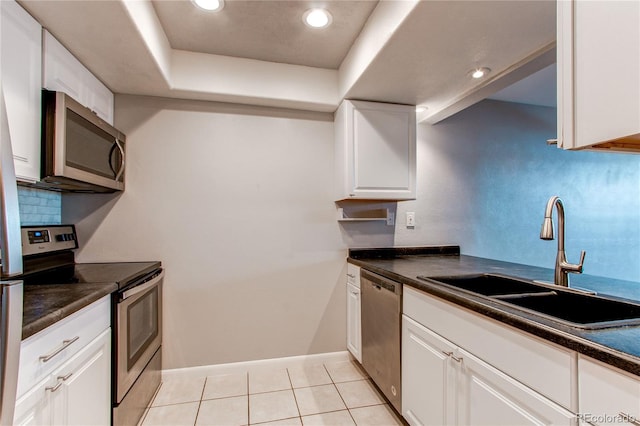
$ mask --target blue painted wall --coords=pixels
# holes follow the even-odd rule
[[[545,144],[545,140],[556,135],[556,109],[493,101],[483,101],[437,125],[418,125],[418,197],[416,201],[398,203],[398,220],[393,241],[396,246],[457,243],[465,254],[552,268],[557,250],[557,241],[543,241],[538,238],[547,199],[557,194],[563,200],[566,212],[566,251],[569,262],[578,262],[580,250],[587,251],[584,270],[585,274],[640,281],[640,155],[566,151]],[[416,229],[407,229],[404,225],[405,211],[416,211]]]

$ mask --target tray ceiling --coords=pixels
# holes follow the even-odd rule
[[[191,1],[161,1],[152,1],[152,3],[172,48],[195,52],[246,58],[274,62],[332,69],[338,69],[378,1],[325,1],[321,4],[332,12],[333,22],[329,28],[311,29],[304,24],[302,18],[304,12],[318,5],[318,1],[238,1],[228,0],[220,13],[207,13],[195,7]]]
[[[114,92],[121,93],[216,101],[330,112],[335,111],[343,97],[428,106],[428,110],[417,119],[436,122],[552,64],[555,60],[555,0],[472,1],[444,1],[264,0],[258,1],[226,0],[224,9],[216,13],[203,13],[188,0],[55,0],[20,0],[21,4]],[[310,6],[326,6],[333,15],[333,26],[320,30],[305,28],[301,16]],[[477,81],[468,78],[469,70],[479,66],[492,68],[487,77]]]

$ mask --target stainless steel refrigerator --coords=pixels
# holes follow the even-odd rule
[[[23,283],[12,278],[22,273],[22,254],[17,187],[6,107],[0,73],[0,229],[0,254],[2,265],[0,277],[1,304],[0,321],[0,425],[12,425],[16,398],[22,325],[23,299]]]

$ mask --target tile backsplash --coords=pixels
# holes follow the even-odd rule
[[[18,186],[18,197],[20,212],[20,220],[22,226],[33,225],[42,225],[61,224],[61,193]]]

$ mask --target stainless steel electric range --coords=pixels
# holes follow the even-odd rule
[[[73,250],[79,247],[74,225],[22,226],[24,274],[18,279],[23,279],[26,293],[37,286],[48,285],[67,285],[74,286],[102,283],[117,284],[117,290],[112,293],[112,312],[111,316],[112,334],[112,424],[117,425],[137,424],[160,384],[161,376],[162,310],[162,287],[164,272],[159,262],[76,263]],[[25,315],[34,307],[25,306]],[[50,303],[61,303],[57,300]]]

